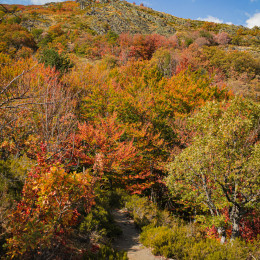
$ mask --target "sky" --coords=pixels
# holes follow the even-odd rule
[[[150,7],[155,10],[160,11],[171,14],[178,17],[193,19],[238,25],[242,25],[251,28],[255,26],[260,26],[260,0],[191,0],[131,0],[133,1],[128,0],[128,2],[134,2],[137,4],[143,3],[146,6]],[[61,1],[63,0],[0,0],[0,3],[11,4],[43,4],[48,2]]]

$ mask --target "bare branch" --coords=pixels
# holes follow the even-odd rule
[[[35,67],[39,64],[35,64],[33,67],[26,71],[25,70],[20,74],[10,81],[3,89],[0,93],[1,96],[9,87],[10,87],[12,83],[21,77],[25,74],[29,72]]]

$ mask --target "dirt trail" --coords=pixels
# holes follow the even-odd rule
[[[126,251],[128,255],[129,260],[162,260],[166,258],[158,257],[154,256],[149,249],[144,247],[139,241],[139,233],[137,229],[135,227],[134,221],[128,217],[126,213],[122,210],[116,210],[112,212],[115,219],[115,220],[122,230],[123,232],[122,236],[119,237],[114,243],[115,248]]]

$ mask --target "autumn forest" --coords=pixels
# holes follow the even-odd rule
[[[40,6],[0,5],[0,259],[128,259],[127,252],[116,249],[113,242],[122,232],[113,218],[113,210],[123,208],[134,221],[143,245],[151,249],[153,254],[172,259],[259,259],[260,214],[260,27],[253,28],[184,19],[157,12],[147,7],[122,1],[86,1],[81,3],[73,2],[51,3]]]

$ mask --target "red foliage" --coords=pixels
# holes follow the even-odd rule
[[[249,241],[253,241],[257,239],[258,238],[259,240],[260,228],[260,216],[258,211],[257,210],[253,210],[252,212],[247,214],[241,221],[241,237],[246,240]]]
[[[249,212],[245,217],[241,219],[240,224],[240,234],[242,238],[248,242],[252,242],[258,240],[259,240],[260,228],[260,219],[259,214],[256,210],[252,210],[254,211]],[[227,238],[230,238],[232,233],[231,226],[229,222],[230,221],[229,216],[228,209],[224,209],[223,213],[226,219],[225,220],[227,226],[226,228],[226,232]],[[217,230],[217,228],[213,225],[211,228],[207,229],[207,236],[211,238],[218,239],[220,239]]]
[[[94,176],[95,176],[105,183],[109,182],[109,185],[119,184],[120,185],[129,185],[133,179],[132,173],[138,163],[139,157],[135,148],[132,140],[124,140],[124,131],[121,126],[116,120],[116,115],[105,119],[100,119],[100,121],[93,124],[89,123],[78,124],[78,130],[75,136],[71,136],[70,143],[72,153],[73,151],[74,164],[79,164],[86,169],[90,169]]]

